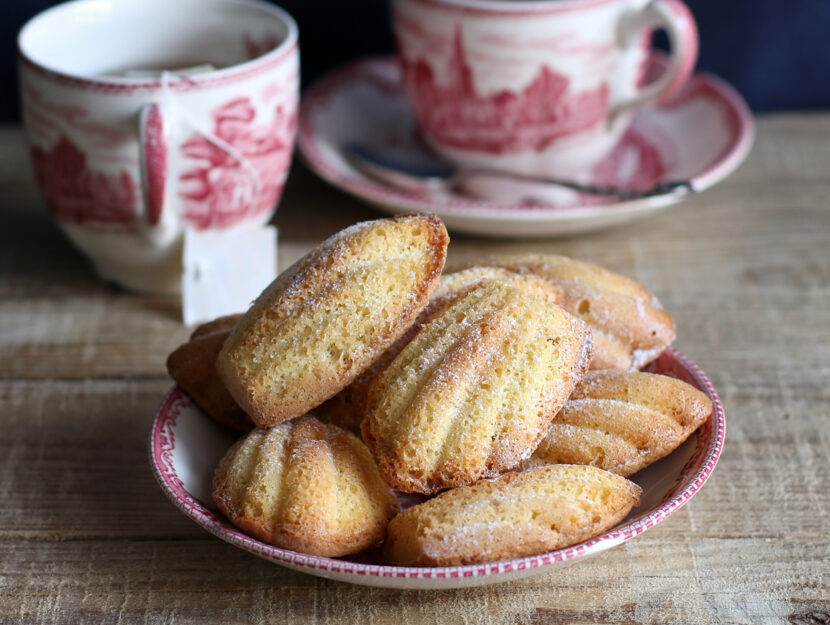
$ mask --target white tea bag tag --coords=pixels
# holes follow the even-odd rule
[[[244,223],[235,227],[218,231],[212,230],[200,231],[190,228],[185,229],[183,254],[182,305],[183,323],[189,325],[206,322],[221,316],[246,311],[252,302],[277,275],[277,229],[272,226]]]

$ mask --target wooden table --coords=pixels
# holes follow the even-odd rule
[[[20,131],[0,129],[0,542],[0,623],[16,623],[438,623],[682,623],[830,623],[830,427],[830,114],[771,116],[759,120],[757,145],[745,166],[725,182],[678,208],[643,222],[587,237],[535,242],[500,241],[453,237],[449,259],[458,260],[487,252],[553,251],[600,263],[638,280],[654,290],[678,322],[677,346],[702,366],[721,394],[727,414],[727,444],[713,477],[689,505],[636,540],[570,567],[517,582],[475,589],[439,592],[404,592],[345,585],[288,571],[218,541],[183,516],[161,493],[147,464],[146,439],[155,407],[171,383],[164,370],[165,355],[186,337],[175,301],[126,293],[99,282],[50,220],[34,187]],[[275,221],[280,228],[280,265],[285,267],[335,230],[378,214],[331,188],[297,165]]]

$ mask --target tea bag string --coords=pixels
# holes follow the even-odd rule
[[[188,125],[199,133],[207,140],[235,160],[248,175],[253,183],[252,198],[246,212],[245,217],[253,216],[256,212],[262,191],[263,184],[258,171],[247,157],[235,147],[204,127],[199,121],[195,119],[181,106],[175,100],[171,84],[174,80],[186,80],[188,79],[169,71],[163,71],[160,79],[162,100],[169,105],[175,107],[177,115]]]

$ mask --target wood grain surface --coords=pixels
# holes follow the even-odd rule
[[[20,130],[10,127],[0,131],[0,624],[166,623],[485,624],[649,623],[830,624],[830,161],[830,114],[768,116],[759,120],[757,143],[746,164],[725,182],[674,209],[642,222],[586,237],[530,242],[452,237],[450,260],[462,260],[479,254],[530,251],[562,253],[606,265],[649,286],[677,318],[677,346],[702,366],[721,394],[727,414],[727,444],[713,477],[692,502],[665,522],[624,545],[565,568],[517,582],[460,591],[406,592],[350,586],[288,571],[214,539],[178,512],[156,486],[147,462],[146,441],[154,410],[170,383],[163,368],[166,355],[186,336],[175,301],[129,294],[99,281],[50,220],[35,189]],[[296,163],[275,222],[280,228],[280,265],[284,268],[333,231],[378,214],[324,184]]]

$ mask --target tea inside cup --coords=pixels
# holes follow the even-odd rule
[[[147,78],[139,75],[128,76],[130,72],[160,73],[198,67],[206,71],[220,70],[248,62],[278,47],[296,34],[292,19],[277,8],[260,2],[232,0],[81,0],[56,6],[33,18],[21,31],[19,38],[20,51],[26,60],[50,70],[79,78]]]

